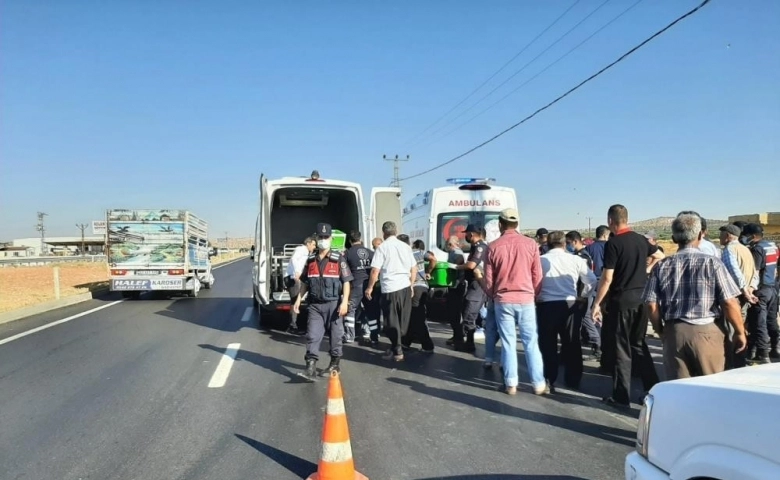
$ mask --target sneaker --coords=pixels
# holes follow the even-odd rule
[[[546,384],[540,387],[534,387],[534,394],[537,395],[543,395],[550,394],[550,385]]]
[[[484,328],[477,328],[474,334],[474,339],[485,339],[485,333]]]
[[[515,386],[509,387],[505,385],[499,389],[503,392],[511,396],[513,396],[517,394],[517,387]]]

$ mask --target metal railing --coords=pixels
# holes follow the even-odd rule
[[[0,268],[7,267],[34,266],[38,266],[62,263],[105,263],[107,260],[105,255],[88,255],[86,256],[58,256],[36,257],[12,257],[0,258]]]

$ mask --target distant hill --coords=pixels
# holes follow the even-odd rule
[[[644,233],[650,230],[654,230],[659,234],[663,232],[671,232],[671,226],[675,217],[668,216],[670,217],[658,217],[651,219],[634,222],[629,222],[633,230]],[[728,220],[712,219],[706,219],[708,230],[711,232],[717,232],[717,229],[721,226],[729,223]]]
[[[212,239],[211,242],[212,246],[219,248],[227,248],[231,249],[250,248],[253,243],[253,238],[249,237],[239,238],[241,237],[228,239],[227,247],[225,244],[225,237],[217,239]]]

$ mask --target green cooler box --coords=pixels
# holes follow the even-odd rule
[[[346,240],[346,233],[336,229],[332,229],[331,246],[331,250],[339,252],[343,252],[345,250]]]
[[[452,286],[455,282],[457,278],[457,273],[455,269],[450,269],[447,262],[438,262],[431,273],[431,278],[429,281],[429,286],[433,288],[444,288]]]

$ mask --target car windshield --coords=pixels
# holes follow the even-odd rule
[[[456,236],[460,239],[464,253],[470,251],[470,245],[465,242],[465,235],[464,231],[469,223],[471,223],[483,229],[487,223],[498,219],[499,212],[469,211],[461,212],[449,212],[438,215],[437,224],[437,246],[441,249],[446,251],[446,245],[447,239],[451,236]]]

